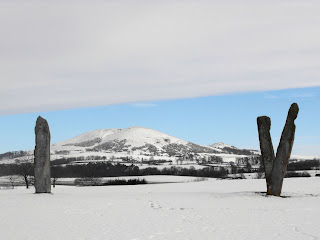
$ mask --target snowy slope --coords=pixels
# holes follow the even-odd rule
[[[246,155],[259,154],[259,152],[255,150],[241,149],[238,148],[231,145],[226,144],[221,142],[217,143],[215,143],[209,146],[212,148],[218,151],[220,151],[224,153],[240,155]]]
[[[159,152],[163,153],[170,152],[170,154],[191,151],[215,152],[214,150],[208,146],[201,146],[155,130],[136,126],[124,129],[101,129],[85,133],[74,138],[57,143],[52,146],[53,151],[89,151],[93,152],[110,151],[118,152],[127,151],[139,151],[144,153]]]
[[[101,129],[87,132],[71,139],[60,142],[53,145],[56,148],[68,146],[76,146],[79,144],[86,142],[93,141],[96,139],[102,139],[90,148],[110,141],[120,141],[125,140],[133,147],[139,147],[144,145],[147,143],[155,145],[161,147],[170,143],[188,144],[188,142],[183,140],[152,129],[135,126],[136,127],[132,127],[124,129]]]
[[[237,149],[237,148],[231,145],[226,144],[222,142],[217,142],[219,143],[215,143],[209,146],[211,147],[221,149],[223,149],[227,147],[228,148],[232,148]]]
[[[146,143],[155,145],[159,147],[164,147],[162,146],[169,144],[167,143],[187,144],[188,142],[183,140],[152,129],[135,126],[136,127],[132,127],[119,131],[115,132],[114,134],[110,135],[103,139],[101,143],[103,143],[114,140],[125,140],[133,147],[139,147],[145,145]]]
[[[116,128],[112,128],[110,129],[100,129],[84,133],[80,135],[70,139],[60,142],[56,144],[53,144],[53,146],[57,147],[61,146],[68,145],[85,142],[88,141],[93,140],[97,138],[105,139],[106,137],[115,133],[119,131],[121,131],[121,129]]]

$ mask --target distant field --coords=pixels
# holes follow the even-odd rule
[[[203,181],[204,179],[205,178],[197,177],[175,176],[163,176],[152,175],[148,176],[134,176],[112,177],[106,177],[100,178],[102,182],[105,182],[109,180],[122,179],[128,180],[131,179],[145,179],[149,184],[164,183],[177,183],[188,182]],[[56,184],[59,185],[74,185],[74,180],[77,178],[59,178]],[[11,186],[10,181],[6,178],[8,177],[0,177],[0,186]],[[17,176],[17,180],[15,180],[15,186],[24,186],[24,183],[21,177]]]

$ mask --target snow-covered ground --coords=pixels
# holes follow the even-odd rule
[[[58,186],[53,190],[53,194],[34,194],[34,189],[26,189],[22,187],[11,190],[0,190],[0,231],[1,239],[102,239],[122,240],[147,239],[197,239],[201,240],[212,239],[320,239],[319,221],[320,211],[320,178],[298,178],[284,179],[283,194],[287,198],[267,197],[260,192],[265,191],[265,180],[250,179],[246,180],[222,180],[210,179],[206,181],[165,184],[158,184],[127,186],[81,187]]]
[[[291,155],[291,159],[305,160],[309,160],[318,159],[320,158],[320,156],[308,155]]]

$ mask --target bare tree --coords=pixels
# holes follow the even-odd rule
[[[8,175],[10,176],[6,176],[6,178],[10,183],[13,190],[15,186],[15,184],[16,182],[19,177],[15,175]]]
[[[61,173],[59,167],[55,166],[51,166],[51,180],[53,187],[54,188],[55,188],[57,180],[61,177]]]
[[[31,153],[29,153],[21,159],[16,163],[18,164],[13,171],[13,173],[21,177],[25,183],[26,188],[29,188],[31,177],[34,175],[33,164],[34,155]]]
[[[16,174],[21,176],[23,179],[25,183],[27,189],[28,189],[30,184],[30,179],[32,175],[33,177],[33,164],[31,163],[23,163],[19,165],[18,165],[16,170]]]

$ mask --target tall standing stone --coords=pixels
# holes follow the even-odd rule
[[[297,117],[299,110],[297,103],[293,103],[290,108],[288,112],[287,120],[282,133],[279,145],[277,151],[276,158],[273,166],[271,183],[270,190],[273,195],[280,196],[282,188],[283,180],[286,174],[287,168],[289,161],[293,145],[295,133],[296,126],[295,126],[294,122]]]
[[[264,165],[267,185],[267,191],[268,193],[270,188],[269,183],[271,182],[271,178],[273,166],[275,160],[275,156],[271,138],[270,134],[271,122],[270,118],[266,116],[262,116],[257,118],[258,129],[259,135],[260,147],[261,151],[262,161]]]
[[[50,133],[49,126],[46,120],[39,116],[36,123],[35,132],[35,140],[36,144],[34,154],[34,181],[35,189],[36,193],[51,193],[51,187],[50,164],[50,140],[51,138]]]
[[[294,121],[297,117],[299,110],[297,103],[293,103],[289,109],[287,118],[286,123],[283,130],[276,156],[275,157],[271,139],[270,135],[270,131],[271,121],[269,117],[263,116],[257,118],[260,146],[261,151],[262,159],[264,163],[266,176],[267,186],[267,194],[269,195],[280,196],[282,188],[283,182],[287,169],[293,145],[296,125],[295,127]]]

